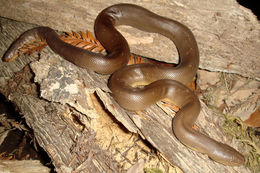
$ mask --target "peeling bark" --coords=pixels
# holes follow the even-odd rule
[[[68,62],[52,52],[48,47],[41,52],[40,57],[35,54],[32,56],[22,56],[13,62],[9,63],[0,62],[1,75],[0,78],[0,92],[16,105],[20,112],[24,116],[27,123],[34,131],[37,140],[41,147],[46,151],[52,160],[57,172],[68,172],[73,171],[78,172],[82,170],[86,172],[123,172],[119,162],[107,151],[101,148],[95,137],[95,131],[92,127],[92,122],[100,116],[95,110],[90,95],[95,92],[106,109],[130,132],[137,133],[151,144],[159,151],[161,155],[173,165],[177,165],[185,172],[250,172],[244,167],[230,167],[219,164],[209,160],[207,156],[193,151],[181,144],[174,136],[172,132],[171,124],[172,114],[166,114],[160,106],[154,105],[150,108],[138,113],[122,109],[112,98],[106,84],[108,76],[100,75],[88,70],[82,69]],[[213,138],[233,146],[237,148],[241,148],[237,141],[228,139],[221,131],[221,119],[203,104],[203,107],[199,118],[196,123],[202,132],[207,134]],[[0,34],[0,56],[2,56],[8,45],[13,41],[13,36],[21,30],[25,30],[33,26],[28,26],[21,23],[11,22],[5,19],[1,19],[2,26],[4,29]]]

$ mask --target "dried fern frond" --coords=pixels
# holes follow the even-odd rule
[[[67,32],[63,35],[60,38],[65,42],[74,46],[84,49],[88,50],[95,53],[104,53],[105,51],[104,47],[103,47],[99,41],[95,39],[93,35],[88,31],[84,32],[80,31],[81,32],[73,32],[71,33]]]
[[[106,51],[105,50],[99,41],[95,39],[91,32],[87,31],[85,33],[81,31],[79,32],[65,32],[65,34],[61,35],[60,38],[61,39],[65,42],[74,46],[84,49],[88,50],[95,53],[103,53]],[[46,42],[42,41],[38,40],[40,39],[35,39],[23,45],[18,51],[16,55],[15,54],[13,59],[14,59],[18,56],[23,54],[30,55],[34,53],[35,52],[41,52],[44,47],[47,46]]]
[[[144,59],[141,57],[137,55],[133,54],[131,54],[130,57],[128,64],[128,65],[135,64],[144,63]]]
[[[20,48],[18,52],[19,55],[23,54],[28,55],[30,55],[34,53],[35,52],[41,52],[43,48],[47,46],[47,43],[43,41],[41,41],[37,39],[38,40],[34,40],[23,45],[24,46]]]
[[[78,31],[80,32],[73,32],[75,31],[69,32],[65,32],[64,34],[60,35],[60,39],[67,43],[80,48],[88,50],[95,53],[104,53],[105,51],[104,47],[101,44],[92,34],[91,32],[87,30],[86,32]],[[34,40],[34,41],[27,43],[21,48],[19,49],[18,54],[17,56],[23,54],[31,55],[31,54],[35,52],[39,52],[46,46],[47,46],[46,42],[45,42],[38,40]],[[172,66],[174,65],[155,60],[137,55],[135,54],[131,54],[130,59],[128,63],[128,65],[133,64],[146,63],[159,64],[165,66]]]
[[[37,51],[39,52],[46,46],[47,46],[46,42],[44,42],[38,39],[33,39],[35,40],[31,40],[31,41],[26,43],[20,48],[15,52],[11,58],[4,58],[3,61],[8,62],[10,62],[17,58],[20,55],[30,55],[35,52]]]

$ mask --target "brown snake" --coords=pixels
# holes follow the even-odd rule
[[[53,29],[46,27],[38,27],[27,31],[22,35],[13,43],[4,56],[4,61],[11,61],[18,50],[24,43],[37,37],[46,42],[52,50],[77,66],[90,69],[102,74],[112,74],[108,84],[114,98],[123,108],[130,110],[139,110],[144,109],[162,99],[167,99],[176,105],[180,107],[180,111],[178,111],[173,120],[173,131],[177,138],[184,144],[194,150],[206,154],[212,159],[225,165],[238,166],[244,164],[244,157],[233,148],[225,144],[218,142],[195,130],[192,127],[198,116],[200,111],[200,102],[196,95],[184,85],[193,80],[198,68],[199,62],[199,53],[196,41],[191,31],[184,25],[178,22],[158,15],[146,9],[136,5],[126,4],[116,4],[105,9],[97,16],[94,29],[96,37],[107,51],[107,55],[98,54],[69,45],[61,40]],[[123,36],[114,28],[119,25],[128,25],[147,32],[158,33],[172,40],[176,46],[180,57],[179,64],[176,68],[150,64],[138,64],[126,66],[130,56],[130,50],[127,42]],[[133,87],[136,85],[146,85],[143,87]]]

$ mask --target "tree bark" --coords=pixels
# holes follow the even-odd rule
[[[121,172],[126,171],[112,153],[103,148],[96,138],[96,130],[93,126],[93,122],[98,121],[101,115],[95,109],[96,100],[92,97],[97,98],[104,109],[130,132],[139,134],[142,138],[146,140],[168,160],[170,164],[179,166],[185,172],[250,172],[244,167],[227,167],[209,160],[207,156],[193,151],[181,144],[173,135],[171,125],[172,113],[160,103],[139,113],[123,110],[112,98],[106,84],[109,76],[99,75],[91,71],[79,68],[61,58],[46,47],[38,57],[37,53],[32,56],[22,56],[10,63],[0,62],[0,92],[13,102],[25,119],[27,123],[34,131],[35,137],[40,145],[50,156],[57,172],[104,172]],[[172,2],[166,1],[140,1],[134,2],[158,14],[177,20],[186,25],[192,30],[198,42],[200,53],[200,69],[233,73],[258,80],[260,79],[260,63],[259,59],[260,51],[260,25],[255,16],[248,10],[238,5],[235,0],[225,0],[213,2],[207,0],[199,1],[177,1]],[[108,1],[71,1],[48,0],[44,1],[36,0],[32,1],[26,0],[0,0],[0,16],[28,23],[17,22],[1,18],[0,49],[0,58],[11,43],[24,31],[36,26],[29,23],[48,26],[60,31],[81,30],[88,30],[93,31],[94,20],[99,12],[110,5],[121,2],[117,0]],[[129,42],[132,52],[145,56],[169,62],[177,62],[177,51],[169,40],[159,35],[147,33],[128,27],[120,26],[120,30]],[[222,133],[221,126],[223,119],[209,109],[202,103],[202,111],[196,124],[202,132],[217,140],[231,145],[240,150],[242,146],[235,140],[231,140]]]
[[[103,149],[96,139],[96,132],[92,125],[93,120],[97,120],[100,115],[97,112],[94,107],[93,94],[97,97],[106,110],[112,115],[129,131],[133,133],[137,133],[159,151],[164,158],[168,160],[170,164],[179,166],[185,172],[250,172],[244,167],[228,167],[209,160],[207,156],[193,151],[181,144],[174,136],[171,129],[171,124],[172,114],[167,112],[165,107],[159,103],[144,111],[139,113],[125,110],[118,106],[110,95],[109,90],[106,85],[108,76],[100,75],[88,70],[80,68],[66,61],[55,54],[48,48],[42,51],[40,55],[34,54],[31,56],[22,56],[10,63],[1,62],[0,65],[0,92],[13,102],[24,117],[28,125],[34,130],[35,136],[39,144],[48,154],[52,160],[57,172],[78,172],[82,171],[87,172],[123,172],[120,162],[109,152]],[[211,111],[202,103],[203,107],[199,118],[196,124],[202,132],[218,140],[239,148],[237,141],[228,139],[221,131],[221,118]],[[1,18],[2,30],[0,34],[0,57],[18,34],[35,26],[33,25],[16,22]]]
[[[20,173],[39,173],[37,172],[46,173],[50,173],[50,169],[46,167],[43,166],[40,162],[41,161],[33,160],[25,160],[21,161],[13,160],[0,160],[0,168],[1,172],[5,172]]]
[[[188,26],[194,34],[197,40],[200,52],[200,68],[212,71],[218,71],[238,74],[245,77],[260,80],[260,62],[259,58],[260,52],[260,44],[259,40],[260,36],[260,23],[251,11],[239,5],[236,0],[221,0],[215,1],[205,0],[185,1],[181,0],[169,1],[156,1],[147,0],[143,1],[128,1],[144,7],[158,14],[178,21]],[[0,16],[35,24],[48,26],[61,31],[85,31],[86,29],[93,32],[94,21],[99,12],[112,4],[121,3],[121,0],[102,1],[86,0],[71,0],[67,1],[53,0],[47,0],[43,1],[39,0],[8,0],[0,0]],[[169,62],[178,62],[177,52],[170,40],[156,34],[152,34],[144,32],[128,27],[119,27],[125,37],[128,41],[132,52],[143,56],[150,57]]]

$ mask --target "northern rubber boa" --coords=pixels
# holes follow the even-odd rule
[[[142,110],[162,99],[167,99],[171,102],[180,107],[180,109],[173,119],[172,125],[175,136],[185,145],[196,151],[207,154],[212,159],[225,165],[236,166],[242,165],[245,161],[243,156],[233,148],[225,144],[216,141],[192,128],[200,112],[200,102],[196,95],[184,85],[193,80],[198,68],[199,62],[199,53],[196,41],[191,31],[184,25],[176,21],[158,15],[146,9],[136,5],[128,4],[116,4],[105,9],[98,15],[95,21],[94,29],[96,37],[107,51],[106,55],[93,53],[70,45],[60,40],[55,31],[47,27],[38,27],[27,31],[18,38],[10,47],[4,56],[4,61],[10,61],[24,43],[36,38],[46,41],[50,48],[55,52],[76,65],[83,68],[87,68],[103,74],[112,74],[108,84],[114,98],[123,108],[130,110]],[[170,67],[151,64],[138,64],[126,66],[130,55],[130,50],[127,42],[123,36],[114,28],[119,25],[128,25],[147,32],[158,33],[172,40],[176,46],[179,54],[179,63],[177,67]],[[134,87],[137,85],[146,85],[142,87]]]

